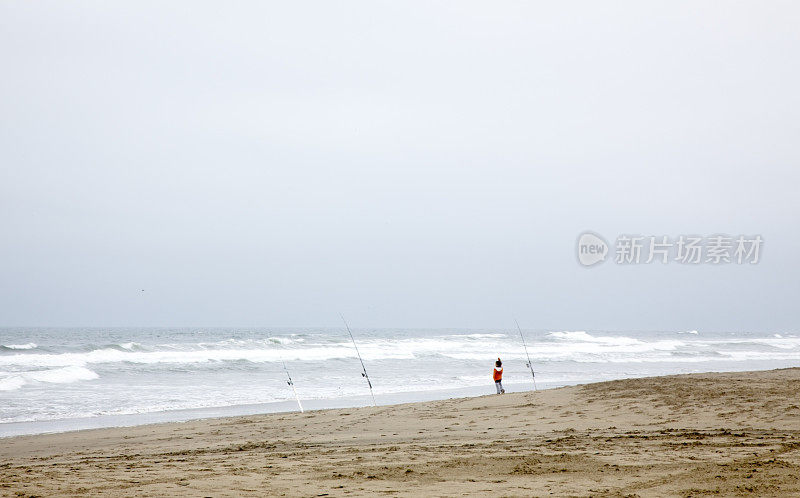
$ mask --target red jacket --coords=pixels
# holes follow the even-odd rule
[[[502,379],[503,367],[495,367],[493,373],[493,378],[495,382],[503,380]]]

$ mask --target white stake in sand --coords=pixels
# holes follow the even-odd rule
[[[377,406],[374,395],[372,385],[366,370],[364,363],[357,346],[352,333],[350,329],[348,324],[341,313],[339,314],[342,319],[350,336],[359,359],[362,367],[362,377],[364,377],[368,384],[373,403],[373,406]]]
[[[283,367],[287,375],[288,380],[287,383],[291,386],[295,396],[300,412],[303,413],[304,411],[299,397],[294,384],[284,360],[282,360]]]
[[[534,391],[538,390],[537,389],[535,378],[535,374],[533,369],[531,360],[528,353],[527,347],[525,341],[524,336],[519,325],[518,321],[514,318],[516,325],[522,340],[523,346],[524,347],[527,359],[527,364],[525,365],[529,368],[532,375],[534,387]]]

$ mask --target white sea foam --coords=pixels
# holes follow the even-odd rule
[[[774,337],[748,338],[733,338],[722,340],[717,340],[697,341],[693,344],[702,345],[713,348],[722,348],[736,346],[756,345],[779,349],[800,349],[800,338],[794,337],[782,337],[778,338]]]
[[[119,344],[119,347],[123,349],[132,351],[138,348],[142,347],[140,343],[134,342],[126,342],[128,343],[123,343]]]
[[[244,341],[229,339],[212,343],[180,344],[166,344],[158,346],[156,351],[141,351],[138,343],[127,343],[118,345],[125,350],[110,348],[98,349],[83,353],[37,354],[24,354],[0,356],[0,366],[37,367],[76,366],[105,363],[125,363],[146,364],[169,363],[184,364],[227,361],[276,362],[284,360],[321,361],[356,357],[355,349],[346,342],[335,344],[308,344],[297,347],[278,348],[273,341]],[[359,347],[364,358],[371,360],[394,360],[413,359],[419,355],[439,354],[452,348],[481,352],[488,346],[497,347],[499,343],[470,341],[459,342],[443,337],[428,339],[376,339],[360,341]],[[506,336],[498,334],[492,338]],[[292,345],[294,341],[286,343]]]
[[[13,350],[27,350],[34,349],[38,347],[36,343],[30,342],[29,343],[23,344],[17,344],[1,345],[5,348]]]
[[[508,334],[492,333],[476,333],[472,334],[453,334],[446,337],[459,338],[479,339],[494,338],[501,338],[508,337]]]
[[[643,342],[635,338],[624,336],[593,336],[583,331],[562,331],[560,332],[550,332],[548,336],[555,338],[568,341],[581,342],[588,342],[612,345],[627,345],[640,344]]]
[[[32,381],[62,384],[85,380],[92,380],[98,378],[98,374],[93,371],[83,367],[73,366],[67,367],[26,373],[25,376]]]
[[[780,336],[776,334],[775,338],[754,339],[752,342],[758,344],[763,344],[772,347],[780,349],[800,349],[800,339],[796,338],[785,338]]]
[[[268,337],[267,341],[279,344],[292,344],[301,343],[305,342],[305,339],[301,337],[279,337]]]
[[[9,391],[18,389],[27,383],[22,376],[16,375],[17,376],[0,377],[0,391]]]
[[[21,373],[7,372],[0,374],[0,391],[16,390],[27,384],[39,382],[44,383],[51,383],[62,384],[95,379],[99,378],[98,374],[84,367],[76,366],[68,366],[60,368],[30,371]]]
[[[300,343],[290,340],[278,345],[269,338],[265,340],[247,340],[227,339],[222,341],[181,344],[164,344],[145,348],[136,342],[123,343],[117,348],[102,348],[83,353],[38,354],[32,353],[0,356],[0,366],[12,366],[16,368],[79,366],[120,363],[135,364],[189,364],[240,361],[259,363],[290,361],[312,361],[316,362],[357,357],[354,348],[346,342],[330,344]],[[533,355],[540,361],[616,362],[625,361],[645,362],[672,361],[668,354],[677,351],[692,353],[713,353],[718,349],[737,344],[754,344],[782,350],[800,349],[800,338],[765,338],[686,341],[667,339],[645,340],[623,335],[593,335],[583,331],[558,331],[545,334],[545,340],[531,340],[528,345]],[[461,360],[484,360],[488,357],[524,358],[519,342],[506,334],[467,334],[414,338],[370,338],[359,341],[359,349],[366,360],[412,360],[427,356],[437,356]],[[483,339],[475,341],[477,335]]]
[[[356,353],[352,348],[340,347],[314,348],[284,351],[264,349],[215,349],[187,351],[172,351],[128,352],[115,349],[101,349],[83,353],[40,354],[12,355],[0,357],[0,365],[48,367],[61,366],[84,366],[90,364],[115,363],[130,363],[145,364],[172,363],[187,364],[205,362],[244,360],[254,362],[276,362],[283,358],[287,360],[325,360],[338,358],[355,357]],[[386,357],[396,357],[397,355],[387,354]]]
[[[231,338],[213,342],[202,342],[195,344],[175,344],[163,345],[176,349],[192,349],[194,346],[205,349],[229,349],[233,348],[238,349],[254,349],[274,347],[276,345],[288,345],[304,343],[305,339],[301,337],[284,337],[277,336],[259,340],[247,339],[239,339]]]

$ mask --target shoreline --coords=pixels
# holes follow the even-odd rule
[[[130,414],[115,414],[59,419],[0,423],[0,441],[10,437],[52,434],[110,428],[121,428],[170,423],[180,423],[201,420],[257,415],[299,413],[295,399],[280,401],[211,407],[192,408]],[[378,406],[391,406],[404,404],[452,399],[463,399],[482,396],[493,393],[494,385],[489,386],[471,386],[462,388],[377,394]],[[370,395],[336,397],[334,398],[314,398],[300,399],[306,412],[347,408],[369,407],[372,403]],[[526,392],[527,383],[508,384],[507,392]],[[540,390],[557,388],[580,384],[544,383]]]
[[[0,496],[93,494],[154,496],[187,495],[362,495],[378,493],[390,495],[484,493],[535,496],[551,494],[663,496],[712,493],[778,495],[800,492],[800,367],[768,371],[688,374],[607,381],[544,390],[400,404],[239,416],[46,434],[6,437],[0,446]]]
[[[0,441],[6,438],[24,435],[51,434],[105,428],[120,428],[156,424],[185,422],[204,419],[297,412],[297,405],[293,397],[278,401],[256,402],[244,404],[185,408],[136,413],[103,414],[99,415],[0,423]],[[474,397],[494,394],[494,384],[487,383],[478,386],[383,393],[375,394],[379,407],[410,403]],[[658,373],[639,375],[632,375],[604,380],[537,381],[539,391],[570,386],[592,384],[617,380],[711,373],[732,373],[772,370],[755,368],[750,370],[705,370],[700,372]],[[372,401],[368,394],[327,398],[300,398],[306,411],[371,406]],[[508,393],[531,391],[531,381],[518,381],[513,383],[503,383]]]

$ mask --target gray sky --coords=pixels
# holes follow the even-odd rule
[[[338,326],[339,310],[357,327],[512,327],[512,314],[529,328],[604,329],[798,330],[800,326],[800,201],[796,192],[800,181],[800,6],[792,2],[237,2],[3,2],[0,12],[0,325],[125,326]],[[609,262],[587,270],[576,263],[575,240],[587,228],[614,240],[617,235],[760,234],[766,239],[760,264],[743,266],[619,265]]]

